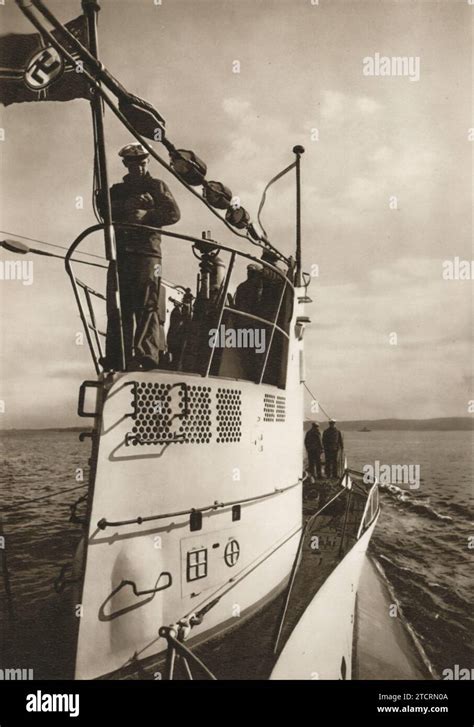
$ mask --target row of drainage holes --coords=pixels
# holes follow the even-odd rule
[[[195,395],[197,391],[198,392],[204,393],[207,392],[211,392],[211,387],[197,386],[193,386],[189,388],[188,389],[188,394],[191,393],[191,395]],[[183,397],[184,393],[183,389],[179,389],[179,395]]]
[[[163,402],[167,401],[169,404],[171,401],[171,396],[143,396],[138,399],[138,406],[145,406],[148,404],[158,404],[159,402]]]
[[[160,415],[161,414],[171,413],[171,408],[157,407],[141,407],[140,410],[140,414],[142,414],[146,415],[147,413],[152,414]]]
[[[199,404],[198,404],[197,408],[194,404],[193,408],[204,409],[208,411],[210,411],[210,403],[206,402],[205,403]],[[179,402],[178,406],[180,407],[178,408],[184,408],[184,402]],[[195,402],[191,402],[192,406]]]
[[[171,384],[155,383],[149,383],[145,384],[139,384],[136,391],[141,392],[147,389],[149,390],[154,389],[170,390],[173,386]],[[241,390],[218,388],[216,393],[223,395],[241,395]],[[188,387],[188,391],[192,394],[196,392],[204,392],[211,393],[211,387],[201,386],[196,386]],[[184,395],[184,391],[181,387],[179,390],[179,395]]]
[[[140,415],[134,419],[135,423],[140,424],[159,423],[161,420],[166,421],[170,421],[170,417],[167,415],[160,416],[153,419],[150,416],[146,415]]]
[[[165,428],[137,427],[133,427],[132,430],[133,433],[142,435],[147,438],[149,434],[154,433],[163,434],[163,436],[169,438],[174,437],[174,433],[170,432]],[[212,436],[209,428],[202,426],[193,426],[188,428],[180,427],[178,431],[188,434],[196,432],[196,434],[202,433],[207,435]]]
[[[163,426],[170,426],[173,421],[171,417],[165,416],[159,416],[151,420],[149,417],[144,418],[142,417],[134,420],[135,423],[139,425],[151,425],[152,427]],[[207,424],[207,426],[212,426],[209,418],[204,417],[197,415],[192,415],[183,420],[178,421],[184,421],[184,426],[191,422],[198,421]]]
[[[132,427],[132,431],[135,432],[144,430],[147,431],[165,431],[169,429],[169,422],[165,422],[159,425],[148,425],[138,423],[138,424]],[[197,420],[189,424],[180,426],[179,429],[181,431],[187,430],[188,431],[194,431],[195,428],[204,431],[204,430],[209,431],[210,429],[210,424],[203,423],[202,420],[195,419]]]
[[[137,394],[151,394],[151,392],[158,392],[163,393],[171,389],[171,384],[140,384],[137,388]]]
[[[140,436],[144,438],[139,440],[141,441],[132,440],[132,445],[135,446],[142,444],[148,445],[159,444],[166,442],[166,441],[171,438],[164,435],[159,438],[154,437],[152,440],[148,441],[144,434]],[[177,444],[185,444],[194,443],[198,444],[203,443],[210,443],[212,437],[209,436],[205,437],[201,437],[181,439],[178,439],[174,442]]]

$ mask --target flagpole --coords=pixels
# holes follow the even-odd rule
[[[301,187],[300,164],[301,155],[305,152],[304,147],[297,145],[292,149],[296,156],[296,232],[295,275],[295,283],[297,287],[302,286],[302,281],[301,274],[302,270],[301,251]]]
[[[105,142],[104,113],[103,105],[100,96],[92,89],[93,97],[91,101],[91,105],[94,123],[94,141],[96,152],[99,191],[102,202],[101,211],[105,223],[104,236],[106,257],[109,261],[109,267],[113,284],[112,298],[113,318],[112,327],[113,335],[119,335],[119,350],[121,369],[125,370],[126,365],[120,299],[120,287],[117,260],[115,233],[112,221],[112,212],[108,174]],[[90,53],[98,60],[98,41],[97,18],[101,6],[94,0],[82,0],[82,8],[87,21]]]

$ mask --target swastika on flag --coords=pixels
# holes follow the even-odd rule
[[[61,75],[64,68],[62,59],[59,53],[52,47],[48,47],[42,49],[33,56],[28,63],[24,76],[25,83],[33,90],[40,90],[45,88]]]

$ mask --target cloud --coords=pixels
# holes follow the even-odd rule
[[[350,94],[345,94],[338,91],[330,90],[323,90],[321,97],[321,118],[327,121],[341,120],[356,116],[370,116],[374,114],[381,108],[381,104],[371,97],[365,96],[354,96]]]
[[[321,117],[326,120],[330,120],[341,116],[345,106],[345,102],[347,98],[344,94],[336,91],[325,90],[322,94],[321,105]]]
[[[468,401],[472,396],[470,385],[472,381],[471,363],[472,309],[462,285],[440,279],[441,261],[428,258],[420,259],[406,257],[385,266],[371,267],[367,280],[337,285],[319,285],[315,282],[309,292],[318,301],[308,308],[313,323],[306,332],[306,348],[308,384],[316,389],[323,402],[339,417],[383,417],[387,411],[386,402],[390,401],[390,415],[400,417],[465,416]]]
[[[237,119],[241,121],[245,121],[247,115],[251,108],[250,101],[239,98],[233,97],[228,97],[222,100],[222,106],[225,112],[231,117]]]
[[[357,98],[355,103],[357,108],[361,113],[366,114],[373,114],[381,108],[380,104],[372,98],[364,96]]]

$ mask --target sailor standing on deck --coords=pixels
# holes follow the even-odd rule
[[[305,445],[308,457],[308,469],[311,476],[320,479],[322,475],[321,456],[323,451],[323,447],[319,425],[317,422],[313,422],[305,437]]]
[[[336,423],[334,419],[330,419],[328,428],[323,433],[322,440],[325,453],[325,475],[330,478],[338,476],[338,455],[341,450],[343,450],[343,440],[341,432],[336,427]]]
[[[121,308],[126,364],[127,369],[150,369],[158,366],[160,353],[166,346],[163,326],[164,322],[165,301],[160,299],[160,285],[162,270],[161,235],[157,231],[116,228],[116,236]],[[158,227],[174,224],[180,219],[180,211],[168,187],[163,181],[153,178],[148,171],[148,153],[140,143],[131,143],[120,149],[119,154],[128,171],[121,182],[112,186],[110,191],[113,221],[147,225]],[[106,343],[106,368],[120,368],[119,334],[111,323],[111,292],[114,288],[113,282],[109,277],[107,296],[109,322]]]

